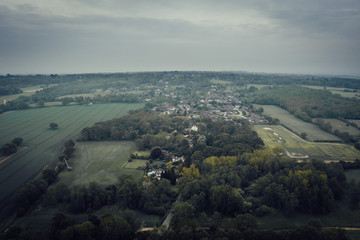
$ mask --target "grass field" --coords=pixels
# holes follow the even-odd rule
[[[124,168],[129,169],[137,169],[139,167],[145,167],[146,165],[147,160],[138,159],[134,159],[130,162],[127,162],[124,166]]]
[[[283,127],[278,125],[255,125],[254,127],[259,136],[261,137],[265,144],[269,148],[280,147],[284,149],[289,157],[300,160],[312,159],[327,160],[344,160],[351,161],[360,158],[360,151],[349,145],[338,143],[308,142],[300,138],[300,137]]]
[[[279,107],[272,105],[261,105],[253,104],[256,108],[262,107],[264,110],[264,114],[265,114],[273,118],[276,118],[280,120],[280,122],[292,131],[299,135],[304,131],[307,135],[307,139],[310,141],[342,141],[337,137],[324,131],[314,124],[306,122],[296,117],[287,111]]]
[[[360,127],[360,120],[356,120],[350,119],[352,120],[348,120],[348,121],[356,124],[359,129]]]
[[[59,181],[71,186],[72,185],[85,184],[94,181],[104,185],[116,184],[120,175],[124,174],[128,174],[140,179],[143,175],[143,170],[136,170],[137,162],[140,161],[145,165],[146,160],[135,160],[129,164],[128,159],[131,153],[136,150],[136,146],[134,142],[124,141],[102,141],[96,142],[77,142],[75,148],[74,157],[70,159],[69,163],[72,168],[72,171],[62,171],[59,175]],[[130,164],[134,163],[134,167],[125,168],[125,165]]]
[[[360,130],[352,126],[348,125],[347,124],[347,123],[337,119],[332,119],[320,118],[318,119],[322,119],[325,123],[330,123],[332,127],[332,131],[339,130],[337,131],[343,132],[347,132],[351,135],[358,135],[360,134]],[[315,118],[314,120],[315,122],[318,118]]]
[[[12,101],[17,99],[18,97],[23,96],[29,96],[33,95],[36,91],[39,91],[43,89],[40,84],[35,86],[25,88],[21,88],[21,89],[23,92],[22,93],[9,95],[0,96],[0,103],[2,104],[4,101],[5,98],[8,101]]]
[[[360,99],[360,93],[358,92],[344,92],[345,88],[327,87],[326,88],[327,90],[334,94],[338,94],[342,96],[343,97],[349,98],[353,98]],[[322,90],[325,88],[322,86],[317,86],[301,85],[301,86],[313,89]],[[349,90],[354,90],[352,89],[351,89]]]
[[[90,126],[97,122],[111,119],[124,115],[128,110],[140,108],[144,104],[97,104],[99,105],[85,106],[79,105],[73,106],[55,107],[51,107],[23,110],[14,112],[0,116],[0,145],[9,142],[16,137],[21,137],[24,139],[23,146],[27,147],[25,150],[18,153],[6,161],[0,164],[0,207],[2,207],[4,201],[8,201],[8,197],[20,187],[28,180],[35,177],[39,173],[43,167],[52,166],[56,163],[62,143],[66,139],[71,138],[75,139],[78,133],[86,126]],[[60,127],[56,130],[49,129],[49,122],[56,122]]]

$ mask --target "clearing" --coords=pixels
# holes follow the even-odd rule
[[[129,157],[132,152],[136,150],[136,146],[134,142],[126,141],[92,141],[88,142],[76,142],[74,156],[69,161],[70,166],[72,167],[72,171],[63,170],[59,175],[59,181],[70,186],[72,185],[85,184],[95,181],[103,185],[116,184],[120,175],[125,174],[131,175],[138,179],[140,179],[143,175],[143,170],[136,170],[136,167],[132,168],[123,168],[128,162]],[[145,165],[146,160],[137,160],[142,162]]]

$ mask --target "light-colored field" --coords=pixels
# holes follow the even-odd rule
[[[0,103],[2,104],[4,101],[5,98],[8,101],[12,101],[17,99],[18,97],[23,96],[29,96],[33,95],[36,91],[39,91],[43,89],[40,84],[35,86],[25,88],[21,88],[21,89],[23,92],[18,94],[14,94],[10,95],[0,96]]]
[[[348,161],[352,161],[360,157],[360,151],[349,145],[340,143],[334,143],[312,142],[306,141],[282,126],[276,125],[255,125],[254,127],[260,138],[261,137],[265,144],[265,146],[269,148],[280,147],[284,149],[287,156],[294,159],[301,160],[313,159],[326,160],[333,160],[337,161],[341,160]]]
[[[358,126],[359,129],[360,127],[360,120],[351,120],[353,119],[347,121],[354,123]]]
[[[59,175],[59,182],[62,182],[68,185],[88,184],[90,182],[95,181],[103,185],[108,185],[117,183],[120,175],[125,174],[131,175],[139,179],[143,174],[143,170],[136,170],[136,168],[124,168],[125,165],[130,164],[127,161],[131,153],[136,150],[136,146],[134,142],[124,141],[102,141],[96,142],[91,142],[80,142],[76,143],[76,149],[74,153],[74,157],[70,159],[69,163],[72,168],[72,171],[63,170]],[[142,159],[143,165],[145,165],[145,161]]]
[[[338,94],[342,96],[343,97],[349,98],[353,98],[360,99],[360,92],[344,92],[345,88],[327,87],[326,88],[326,89],[334,94]],[[301,86],[313,89],[323,90],[325,88],[322,86],[315,86],[303,85]],[[352,90],[354,89],[349,89]]]
[[[211,79],[210,81],[215,84],[224,84],[222,85],[228,84],[232,84],[232,82],[230,81],[215,79]]]
[[[347,123],[337,119],[332,119],[320,118],[326,123],[330,123],[332,127],[332,131],[339,130],[337,131],[343,132],[347,132],[351,135],[358,135],[360,134],[360,130],[347,124]],[[313,121],[316,121],[318,119],[313,119]]]
[[[252,104],[258,108],[262,107],[264,109],[264,113],[270,117],[279,119],[282,124],[292,131],[299,135],[304,131],[307,135],[307,139],[310,141],[342,141],[337,137],[324,131],[314,124],[306,122],[296,117],[287,111],[279,107],[272,105],[264,105]]]
[[[16,137],[21,137],[25,140],[22,145],[27,148],[23,151],[16,154],[6,161],[0,164],[0,208],[5,200],[28,180],[35,177],[44,166],[53,166],[57,161],[62,143],[65,139],[71,138],[75,139],[78,133],[86,126],[90,126],[97,122],[111,119],[122,116],[129,110],[143,107],[143,104],[99,104],[88,106],[79,105],[73,106],[49,107],[24,110],[14,112],[0,116],[0,146],[10,141]],[[49,122],[56,122],[60,127],[56,130],[49,129]]]

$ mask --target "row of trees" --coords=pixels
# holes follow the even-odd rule
[[[63,154],[59,156],[59,161],[55,169],[56,170],[48,168],[41,172],[40,176],[24,184],[24,186],[17,191],[14,197],[14,199],[16,206],[16,212],[17,216],[23,216],[30,207],[37,201],[46,193],[49,186],[57,179],[57,176],[65,167],[64,159],[69,159],[74,150],[75,143],[71,139],[65,141],[63,145]],[[60,194],[60,196],[66,198],[66,190],[58,192],[57,198]],[[23,139],[17,138],[13,140],[17,143],[21,143]],[[63,186],[58,187],[63,190]]]
[[[4,156],[8,156],[13,154],[17,152],[17,148],[22,144],[23,140],[23,139],[18,137],[16,138],[15,138],[9,143],[4,144],[0,149],[0,155]]]

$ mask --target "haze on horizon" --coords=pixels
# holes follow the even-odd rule
[[[349,0],[290,1],[284,0],[230,0],[218,1],[214,0],[178,1],[152,0],[106,0],[102,1],[86,0],[0,0],[0,74],[32,74],[155,71],[185,70],[216,71],[228,70],[278,73],[339,74],[360,75],[360,0]]]

